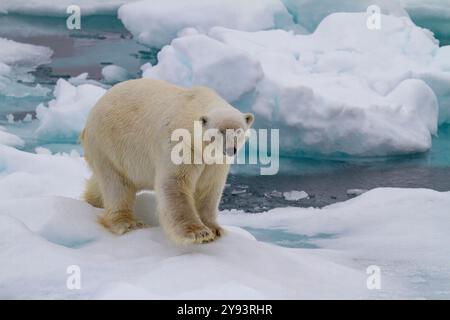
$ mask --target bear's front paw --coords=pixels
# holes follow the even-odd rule
[[[183,234],[179,235],[183,243],[205,243],[213,241],[216,237],[216,234],[210,229],[204,225],[200,224],[190,224],[183,227]]]
[[[98,222],[101,224],[113,233],[120,235],[133,230],[146,227],[146,225],[136,220],[132,212],[123,210],[124,211],[107,212],[102,215],[98,217]]]
[[[221,227],[216,223],[205,223],[206,226],[214,233],[216,237],[218,237],[222,236],[225,232],[223,228]]]

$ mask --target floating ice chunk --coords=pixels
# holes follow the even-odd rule
[[[283,193],[279,191],[273,190],[275,191],[266,192],[264,195],[265,197],[269,198],[276,197],[274,198],[279,198],[283,197]]]
[[[145,0],[123,5],[118,11],[118,15],[128,30],[135,36],[137,40],[152,47],[161,47],[167,44],[177,36],[178,32],[189,26],[203,32],[207,32],[211,27],[222,26],[240,30],[254,31],[286,26],[292,24],[292,19],[287,10],[280,0],[245,0],[237,2],[225,0],[186,0],[181,2],[177,0]]]
[[[34,70],[37,66],[50,62],[50,57],[53,53],[51,49],[46,47],[22,43],[3,38],[0,38],[0,69],[0,95],[15,97],[36,96],[45,96],[50,90],[39,85],[32,87],[25,84],[34,81],[34,77],[29,72]]]
[[[80,75],[73,77],[69,78],[67,81],[71,84],[75,86],[78,86],[84,84],[89,84],[97,86],[104,88],[109,88],[110,86],[106,84],[104,84],[98,81],[91,79],[87,78],[89,77],[89,75],[86,71],[85,73],[81,73]]]
[[[33,68],[39,65],[51,62],[50,61],[50,58],[53,52],[50,48],[42,46],[38,46],[29,44],[21,43],[11,40],[3,38],[0,38],[0,46],[2,49],[0,52],[0,62],[4,64],[12,66],[12,65],[20,67]]]
[[[10,124],[13,124],[14,122],[14,116],[13,114],[10,114],[6,115],[7,122]]]
[[[36,131],[38,138],[69,139],[77,139],[79,134],[83,128],[88,114],[91,109],[106,90],[100,87],[90,84],[83,84],[76,87],[65,80],[59,79],[55,87],[54,92],[55,99],[51,100],[46,108],[42,103],[36,109],[36,116],[40,123]]]
[[[23,119],[23,122],[31,122],[32,120],[32,115],[29,113],[27,113]]]
[[[368,191],[369,190],[364,189],[360,189],[354,188],[356,189],[348,189],[346,192],[348,196],[358,196]]]
[[[127,80],[130,76],[127,70],[119,66],[113,65],[108,65],[104,67],[103,68],[101,72],[105,82],[112,84]]]
[[[15,147],[22,147],[26,144],[25,143],[21,138],[11,133],[7,132],[5,128],[1,126],[0,127],[0,144]]]
[[[283,196],[285,200],[290,201],[296,201],[307,198],[309,197],[308,193],[307,193],[304,191],[290,191],[288,192],[283,192]]]
[[[203,35],[195,35],[179,38],[173,41],[170,46],[164,47],[158,54],[159,63],[155,66],[150,68],[146,67],[143,73],[143,77],[158,78],[183,86],[204,85],[213,88],[222,96],[229,101],[233,101],[238,99],[244,94],[254,88],[256,84],[262,77],[262,70],[258,61],[240,49],[230,47],[216,40]]]

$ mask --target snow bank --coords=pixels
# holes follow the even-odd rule
[[[94,220],[101,211],[79,200],[85,179],[90,175],[83,159],[78,156],[52,155],[47,152],[33,154],[0,145],[0,281],[0,298],[97,298],[224,299],[309,298],[450,298],[448,259],[450,252],[449,217],[450,193],[419,189],[375,189],[351,200],[320,209],[308,208],[282,208],[259,214],[223,212],[219,218],[226,226],[227,234],[217,242],[178,248],[167,239],[158,225],[154,194],[146,192],[139,194],[135,210],[138,216],[152,227],[116,237],[100,227]],[[381,269],[381,290],[368,290],[366,270],[372,264]],[[81,271],[81,290],[70,290],[66,287],[68,266],[79,266]],[[272,242],[282,246],[277,246],[264,242]]]
[[[0,38],[0,95],[14,97],[37,96],[43,96],[47,94],[49,90],[43,87],[38,84],[34,87],[25,85],[34,81],[34,77],[28,73],[34,70],[40,65],[45,64],[50,62],[50,58],[53,52],[50,48],[23,43],[18,42],[3,38]]]
[[[80,201],[58,197],[43,198],[32,198],[19,202],[7,201],[0,204],[1,247],[8,249],[0,252],[2,263],[0,267],[0,280],[2,284],[0,294],[2,298],[80,298],[110,299],[119,298],[156,299],[196,299],[200,298],[221,299],[307,298],[316,296],[327,297],[361,297],[364,292],[364,277],[361,272],[321,259],[301,250],[280,248],[256,241],[248,233],[236,228],[227,228],[228,235],[219,241],[208,245],[179,248],[168,242],[159,227],[141,230],[119,237],[111,235],[94,222],[99,211]],[[68,290],[66,286],[68,266],[77,265],[81,270],[81,290]]]
[[[49,102],[47,107],[41,104],[36,108],[36,117],[40,122],[36,132],[38,138],[52,139],[52,141],[60,139],[77,139],[79,134],[84,127],[88,113],[98,100],[107,90],[92,84],[83,84],[75,86],[63,79],[59,79],[56,85],[53,93],[56,98]]]
[[[320,257],[347,258],[345,265],[360,269],[364,269],[371,265],[380,266],[382,279],[382,290],[379,291],[380,297],[390,298],[394,297],[411,298],[450,298],[450,286],[446,280],[450,275],[448,267],[448,257],[450,253],[450,236],[448,232],[450,225],[450,215],[448,209],[450,205],[450,192],[440,192],[424,189],[407,189],[381,188],[369,191],[351,200],[326,207],[322,209],[282,208],[256,215],[229,213],[222,216],[223,223],[241,226],[253,230],[263,230],[267,240],[272,235],[272,240],[282,232],[286,238],[295,239],[304,246],[314,246],[322,248],[316,252]]]
[[[0,4],[0,13],[9,14],[17,13],[18,14],[38,15],[49,16],[68,16],[67,9],[70,5],[78,5],[81,9],[82,15],[107,14],[115,15],[120,5],[130,2],[137,1],[135,0],[60,0],[56,1],[42,0],[35,0],[31,1],[27,0],[2,0]]]
[[[89,177],[89,172],[83,158],[74,154],[72,156],[64,154],[54,155],[46,153],[35,154],[24,152],[8,146],[0,145],[0,201],[37,196],[60,195],[69,197],[78,198],[83,190],[84,179]]]
[[[369,30],[366,26],[367,15],[363,13],[341,13],[327,16],[312,35],[298,35],[282,30],[250,32],[239,31],[218,27],[212,28],[206,36],[190,32],[174,40],[171,45],[163,48],[157,57],[159,62],[156,66],[144,68],[143,76],[162,79],[186,86],[207,84],[244,111],[253,111],[257,117],[256,126],[263,127],[280,128],[280,147],[287,154],[297,154],[302,151],[317,152],[326,154],[339,153],[364,156],[412,153],[427,151],[431,145],[431,136],[436,133],[437,124],[450,121],[450,88],[449,47],[439,48],[436,41],[428,31],[417,27],[407,17],[382,16],[383,26],[380,30]]]
[[[237,2],[224,0],[191,0],[187,1],[169,0],[145,0],[121,6],[117,14],[126,27],[135,37],[140,42],[153,47],[160,47],[171,42],[184,28],[192,27],[205,32],[215,26],[222,26],[239,30],[255,31],[274,28],[292,24],[291,17],[280,0],[245,0]]]
[[[226,45],[221,42],[204,35],[197,35],[193,36],[183,37],[173,41],[170,46],[165,46],[158,55],[160,62],[157,66],[145,69],[142,76],[147,77],[164,79],[173,83],[184,86],[194,84],[207,86],[216,89],[219,94],[229,101],[234,101],[240,98],[244,94],[252,90],[263,76],[263,72],[258,61],[243,51]]]
[[[408,16],[408,14],[398,0],[360,0],[356,1],[352,0],[319,0],[282,0],[289,12],[294,17],[294,21],[302,26],[310,32],[313,32],[323,19],[330,14],[338,12],[366,12],[368,7],[374,5],[378,6],[382,14],[397,16]]]

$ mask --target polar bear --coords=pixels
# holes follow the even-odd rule
[[[169,238],[180,244],[211,242],[224,232],[217,222],[218,207],[229,169],[229,164],[225,163],[174,163],[171,158],[171,152],[178,142],[171,139],[174,130],[183,129],[194,135],[193,128],[196,120],[203,129],[214,129],[226,139],[230,128],[238,132],[237,143],[232,150],[226,149],[225,156],[236,153],[255,117],[250,113],[244,114],[230,105],[212,90],[204,87],[181,88],[163,81],[148,79],[128,80],[114,86],[99,100],[90,113],[80,138],[84,149],[86,160],[93,173],[87,182],[83,197],[89,204],[105,209],[97,221],[115,234],[121,234],[142,226],[136,219],[133,211],[136,193],[142,190],[154,190],[156,194],[160,223]],[[195,155],[202,151],[191,140],[188,146]],[[200,143],[201,149],[213,140]]]

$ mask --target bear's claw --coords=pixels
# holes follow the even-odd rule
[[[213,241],[216,238],[216,234],[210,229],[204,225],[189,225],[185,227],[185,231],[183,236],[181,237],[183,238],[189,243],[205,243]]]

